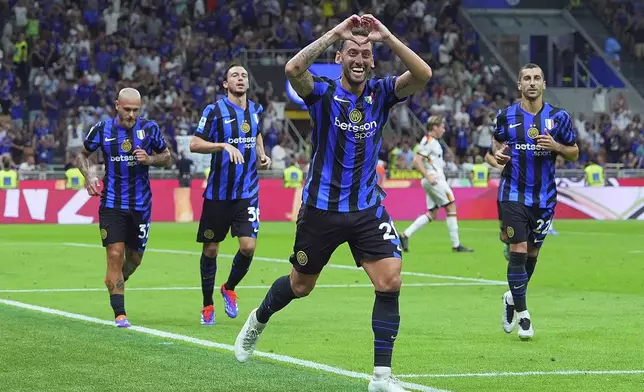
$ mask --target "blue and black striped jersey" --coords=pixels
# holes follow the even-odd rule
[[[512,158],[506,165],[502,173],[498,194],[498,201],[515,201],[530,207],[549,208],[554,208],[556,204],[557,191],[555,181],[555,162],[557,154],[537,146],[534,140],[536,136],[548,132],[557,143],[570,146],[576,143],[577,135],[572,125],[572,118],[568,112],[544,102],[542,109],[535,115],[525,112],[518,103],[499,111],[497,115],[494,137],[498,142],[507,144],[510,149],[509,154]]]
[[[314,77],[314,89],[307,97],[302,97],[307,105],[312,121],[312,147],[313,155],[303,192],[303,202],[307,205],[323,210],[342,212],[358,211],[379,205],[386,195],[378,185],[376,169],[378,160],[378,155],[382,142],[382,130],[388,120],[390,109],[396,104],[405,100],[394,96],[396,77],[378,78],[368,79],[362,96],[356,96],[342,87],[340,79],[331,79],[324,77]]]
[[[139,118],[132,129],[127,129],[119,126],[117,117],[110,120],[99,122],[91,128],[85,139],[84,144],[86,150],[92,152],[100,148],[103,153],[105,165],[105,172],[101,197],[101,206],[115,209],[145,211],[151,208],[151,192],[149,178],[149,165],[138,164],[132,152],[139,147],[149,154],[163,152],[166,148],[166,142],[157,124],[147,119]]]
[[[224,150],[212,154],[211,163],[211,170],[203,197],[210,200],[223,200],[246,199],[254,197],[258,194],[259,186],[259,179],[256,166],[257,162],[256,146],[259,129],[260,114],[264,111],[262,106],[248,99],[246,111],[234,104],[227,97],[207,106],[204,110],[195,135],[207,141],[215,143],[226,143],[238,148],[244,157],[244,163],[237,165],[231,162],[229,154]]]

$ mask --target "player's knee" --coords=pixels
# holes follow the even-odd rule
[[[209,258],[213,258],[217,257],[218,253],[219,243],[205,243],[203,246],[202,252],[205,256]]]
[[[385,292],[395,292],[400,291],[401,286],[402,282],[399,274],[394,274],[390,275],[387,275],[379,277],[375,280],[374,285],[376,291]]]
[[[112,247],[107,249],[107,260],[109,264],[115,263],[120,265],[123,261],[124,256],[124,252],[122,248]]]
[[[514,244],[510,244],[510,251],[513,252],[518,253],[522,253],[527,254],[528,249],[527,246],[527,242],[522,242],[520,243]]]
[[[247,257],[251,257],[254,255],[255,249],[255,244],[241,243],[240,242],[239,252],[245,256]]]
[[[313,290],[315,286],[315,282],[297,282],[291,281],[291,288],[293,292],[294,295],[299,298],[305,297],[309,295]]]
[[[142,260],[142,255],[141,253],[132,251],[133,252],[127,252],[126,255],[126,263],[131,264],[138,266],[141,264]]]

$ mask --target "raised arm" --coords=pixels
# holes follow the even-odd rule
[[[413,51],[392,34],[385,26],[372,15],[367,14],[362,16],[362,19],[367,21],[369,26],[370,32],[368,39],[375,42],[382,42],[388,45],[392,50],[402,61],[408,70],[401,75],[396,79],[395,90],[395,95],[400,99],[412,95],[421,90],[430,79],[432,75],[432,69],[428,64]]]
[[[361,26],[362,20],[358,15],[352,15],[337,26],[304,48],[288,61],[285,67],[285,73],[293,88],[300,97],[305,98],[313,91],[314,85],[312,74],[307,70],[323,52],[329,47],[341,39],[346,39],[361,43],[351,32],[352,27]]]

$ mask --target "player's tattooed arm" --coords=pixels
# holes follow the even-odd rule
[[[85,179],[86,183],[86,187],[87,191],[90,196],[99,196],[100,181],[96,175],[92,172],[91,167],[91,163],[89,158],[93,152],[87,150],[83,148],[76,158],[76,163],[78,168],[81,172]]]
[[[313,91],[314,85],[312,74],[307,70],[325,50],[339,40],[344,39],[352,40],[361,43],[351,32],[352,28],[361,24],[361,18],[356,15],[352,15],[337,26],[304,48],[288,61],[285,67],[285,73],[293,88],[300,97],[306,97]]]
[[[172,155],[168,147],[164,151],[159,154],[157,154],[150,156],[150,163],[148,163],[152,166],[161,167],[167,167],[171,165],[172,161]]]
[[[76,158],[76,161],[78,168],[87,180],[90,176],[91,162],[90,164],[89,158],[91,155],[93,153],[83,148],[78,154]]]
[[[307,70],[311,65],[330,45],[337,41],[338,37],[332,30],[307,46],[295,55],[292,59],[288,61],[285,67],[285,73],[294,90],[302,97],[306,97],[313,91],[314,85],[312,74]]]

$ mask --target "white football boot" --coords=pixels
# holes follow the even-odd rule
[[[251,311],[251,312],[236,339],[234,349],[236,359],[240,362],[246,362],[248,360],[255,350],[259,336],[264,329],[266,325],[259,322],[256,317],[257,308]]]
[[[515,308],[512,295],[510,291],[508,291],[503,294],[502,300],[503,300],[502,325],[503,329],[507,334],[511,333],[514,329],[516,325],[516,315]]]

